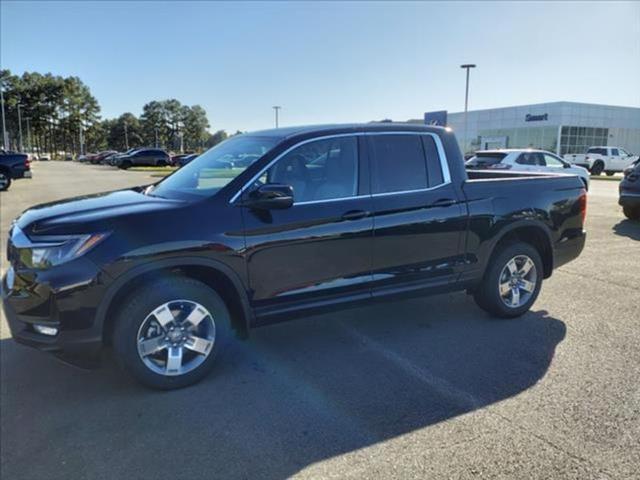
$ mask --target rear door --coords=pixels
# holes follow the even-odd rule
[[[461,239],[466,226],[462,205],[451,182],[448,165],[440,139],[435,134],[391,133],[367,134],[371,171],[371,185],[374,220],[373,261],[373,295],[382,294],[396,290],[404,290],[451,283],[455,276],[455,267],[461,259]]]
[[[295,203],[289,209],[264,211],[243,208],[242,213],[245,227],[246,253],[252,301],[259,315],[273,314],[283,309],[301,307],[316,302],[347,298],[368,298],[371,274],[373,223],[369,190],[369,179],[362,148],[362,138],[358,135],[348,134],[321,138],[303,142],[285,152],[247,189],[247,193],[265,183],[278,183],[293,186]]]

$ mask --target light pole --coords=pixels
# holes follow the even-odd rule
[[[125,150],[129,150],[128,134],[127,123],[125,119],[124,123],[124,127],[125,143]]]
[[[158,148],[158,130],[157,125],[154,129],[155,131],[155,148]]]
[[[274,109],[275,115],[275,127],[278,128],[279,126],[279,110],[283,107],[279,106],[273,106],[272,108]]]
[[[25,117],[25,119],[27,127],[27,137],[28,151],[33,154],[32,147],[31,135],[30,122],[31,118],[29,117]]]
[[[2,122],[3,144],[3,149],[6,150],[8,149],[8,137],[6,129],[6,123],[4,103],[3,85],[0,79],[0,102],[2,118]]]
[[[79,121],[79,141],[80,151],[80,155],[84,155],[84,147],[83,130],[83,126],[81,118]]]
[[[23,153],[23,140],[22,129],[21,110],[21,106],[22,106],[19,102],[17,105],[18,118],[19,130],[19,151]]]
[[[467,121],[468,111],[468,102],[469,86],[470,68],[476,68],[476,64],[464,64],[460,67],[466,70],[466,80],[465,99],[464,122],[464,147],[463,156],[466,152],[467,136],[467,131],[468,125]]]

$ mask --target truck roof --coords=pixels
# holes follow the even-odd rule
[[[336,133],[359,132],[396,131],[419,132],[429,132],[434,133],[447,131],[445,127],[440,127],[397,122],[372,122],[366,123],[332,124],[299,126],[287,127],[248,132],[251,135],[276,137],[281,138],[287,138],[302,134],[317,133]]]

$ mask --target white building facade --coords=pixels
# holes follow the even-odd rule
[[[640,108],[602,105],[570,102],[553,102],[532,105],[468,111],[465,131],[465,112],[450,113],[446,114],[446,122],[455,132],[463,152],[468,153],[481,149],[494,148],[540,148],[562,155],[569,153],[585,153],[590,146],[618,146],[634,154],[640,153]],[[429,123],[430,114],[426,113],[425,121]],[[444,112],[434,112],[439,119]]]

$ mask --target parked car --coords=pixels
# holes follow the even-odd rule
[[[198,154],[192,154],[188,155],[185,155],[178,159],[177,160],[174,164],[174,166],[176,166],[180,168],[185,166],[187,164],[194,160],[194,159],[198,157]]]
[[[628,153],[625,149],[618,147],[596,146],[598,147],[590,147],[585,154],[568,154],[564,156],[565,160],[572,164],[586,168],[594,175],[599,175],[604,172],[610,176],[617,172],[623,172],[625,168],[635,162],[640,157]]]
[[[163,149],[149,148],[141,148],[143,149],[138,149],[129,154],[117,157],[114,161],[115,166],[126,170],[132,166],[158,166],[160,167],[169,165],[170,159],[169,155]]]
[[[632,220],[640,220],[640,160],[636,160],[633,164],[625,169],[624,173],[624,177],[619,186],[619,203],[623,208],[623,212],[626,217]]]
[[[539,172],[573,174],[579,176],[588,190],[590,179],[589,173],[585,168],[572,165],[550,152],[542,150],[528,149],[500,149],[498,150],[487,150],[479,151],[466,162],[466,167],[476,169],[508,170],[530,172]]]
[[[524,314],[534,303],[544,280],[558,267],[576,258],[584,248],[586,195],[583,183],[576,176],[466,170],[454,134],[443,128],[404,124],[368,124],[342,126],[283,128],[231,137],[154,185],[49,203],[27,210],[14,222],[8,243],[9,266],[2,289],[4,307],[14,340],[70,359],[98,352],[104,344],[112,344],[117,361],[144,385],[165,389],[182,387],[200,380],[211,368],[221,347],[236,333],[245,337],[251,328],[284,319],[380,298],[462,290],[472,293],[478,305],[491,314],[509,319]],[[225,169],[219,160],[225,156],[260,151],[264,153],[245,169]]]
[[[179,161],[184,158],[190,156],[194,155],[194,152],[185,152],[187,153],[171,155],[170,160],[170,165],[177,166],[179,166]]]
[[[121,153],[117,153],[109,157],[109,164],[113,166],[117,166],[117,162],[119,158],[130,155],[131,154],[138,150],[138,148],[131,148],[126,151]]]
[[[30,168],[29,154],[0,150],[0,191],[8,190],[11,184],[13,179],[28,178],[33,177]]]
[[[113,150],[105,150],[107,151],[102,151],[97,154],[89,156],[89,162],[92,164],[101,164],[105,158],[111,155],[118,153],[117,151]]]

